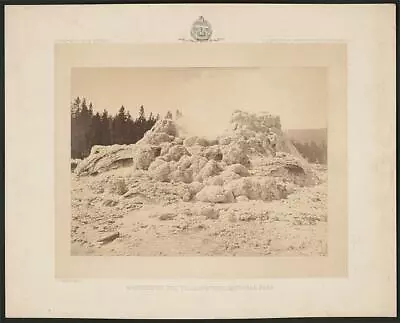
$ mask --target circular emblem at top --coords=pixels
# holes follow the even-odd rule
[[[212,28],[210,23],[206,20],[205,20],[203,16],[201,16],[193,23],[191,31],[191,35],[195,41],[208,41],[210,38],[212,34]]]

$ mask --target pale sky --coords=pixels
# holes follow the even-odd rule
[[[318,67],[266,67],[264,68],[76,68],[72,69],[71,99],[78,96],[85,97],[93,103],[95,110],[100,112],[106,109],[114,115],[123,104],[128,109],[133,117],[137,116],[139,106],[143,104],[147,115],[151,112],[155,114],[160,113],[162,117],[170,109],[174,114],[176,109],[180,109],[184,115],[190,116],[200,127],[210,127],[216,124],[217,120],[228,120],[233,110],[239,109],[252,112],[261,111],[267,111],[280,116],[283,129],[296,129],[323,128],[327,127],[327,108],[328,98],[326,69]]]

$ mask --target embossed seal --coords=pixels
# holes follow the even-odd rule
[[[191,35],[194,40],[199,41],[206,41],[210,40],[212,33],[212,27],[210,23],[206,20],[205,20],[203,16],[200,16],[192,25],[191,31]]]
[[[209,21],[208,21],[202,16],[200,16],[192,25],[190,32],[191,37],[192,39],[179,38],[179,40],[187,42],[214,42],[223,40],[223,38],[216,38],[214,39],[211,37],[213,33],[213,29]]]

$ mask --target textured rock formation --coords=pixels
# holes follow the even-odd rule
[[[95,175],[116,168],[127,166],[132,167],[134,172],[143,171],[156,183],[180,183],[187,186],[179,196],[185,201],[195,200],[212,203],[229,203],[238,200],[271,200],[283,198],[293,190],[289,185],[315,185],[318,180],[312,173],[295,148],[282,132],[279,117],[263,113],[259,114],[235,111],[228,127],[219,137],[213,139],[196,136],[180,137],[179,128],[172,119],[159,120],[136,145],[93,146],[89,157],[72,165],[77,175]],[[121,195],[128,189],[122,186]]]
[[[93,175],[113,169],[123,167],[133,166],[133,160],[135,153],[136,145],[113,145],[111,146],[96,146],[92,147],[91,154],[77,165],[74,172],[78,175]]]

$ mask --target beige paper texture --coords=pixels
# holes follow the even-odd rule
[[[346,48],[344,44],[324,45],[302,45],[298,44],[286,45],[270,44],[266,45],[208,44],[186,44],[164,45],[118,45],[114,44],[94,45],[86,45],[56,44],[56,148],[56,276],[62,278],[126,277],[133,278],[218,278],[222,279],[239,278],[345,276],[347,272],[347,256],[346,243],[347,239],[346,152],[346,88],[345,65]],[[70,256],[70,223],[71,217],[69,155],[70,140],[69,107],[72,68],[89,66],[156,67],[264,67],[307,67],[316,66],[326,68],[329,97],[328,110],[328,139],[329,155],[328,190],[329,200],[328,257],[295,257],[291,258],[259,257],[176,257],[82,257]]]
[[[175,6],[117,6],[8,7],[6,13],[6,242],[7,316],[125,317],[258,317],[297,316],[370,316],[395,314],[394,115],[394,6]],[[69,255],[70,180],[69,157],[69,109],[71,67],[167,67],[220,66],[231,67],[256,66],[316,66],[326,68],[328,77],[329,199],[329,257],[288,259],[267,258],[73,257]],[[178,39],[187,37],[193,19],[203,14],[211,21],[216,35],[224,38],[220,43],[200,44],[183,43]],[[299,23],[281,24],[279,17],[295,17]],[[21,197],[21,188],[29,193]],[[266,299],[270,305],[267,310],[264,306]],[[151,302],[161,304],[155,309]],[[241,21],[233,27],[232,21]]]

